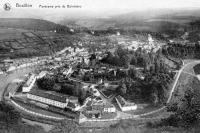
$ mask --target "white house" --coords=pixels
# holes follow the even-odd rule
[[[91,106],[94,107],[92,108],[99,110],[97,111],[102,111],[103,114],[103,112],[106,113],[112,113],[116,112],[116,109],[114,105],[110,103],[103,100],[97,100],[97,98],[98,98],[102,99],[99,97],[97,97],[95,101],[94,99]]]
[[[93,94],[95,96],[99,97],[101,95],[99,91],[95,88],[95,85],[91,85],[89,89]]]
[[[127,111],[136,110],[137,109],[137,105],[134,103],[130,103],[126,102],[124,98],[119,95],[115,97],[115,98],[117,102],[117,103],[122,111]]]
[[[63,73],[64,74],[68,76],[68,75],[73,73],[73,71],[72,67],[70,67],[67,72]]]
[[[70,32],[74,32],[74,28],[73,30],[71,27]]]
[[[31,74],[28,78],[22,89],[22,92],[29,92],[31,90],[35,83],[36,79],[36,78],[35,74]]]
[[[0,71],[0,75],[3,74],[5,73],[1,70]]]
[[[200,79],[200,75],[198,75],[200,74],[196,75],[199,81]]]
[[[16,67],[14,66],[10,66],[7,71],[10,72],[8,71],[12,71],[16,70]]]
[[[112,113],[116,112],[116,110],[115,106],[109,103],[106,103],[104,107],[104,112]]]
[[[43,78],[45,75],[46,77],[47,71],[42,71],[37,75],[37,79]]]

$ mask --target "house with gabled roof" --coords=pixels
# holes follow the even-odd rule
[[[27,79],[24,85],[23,84],[22,92],[29,92],[32,88],[34,85],[36,81],[36,77],[35,74],[30,74]]]
[[[108,102],[103,100],[99,97],[95,97],[94,99],[93,97],[91,104],[89,104],[87,110],[85,111],[87,115],[92,115],[94,119],[95,117],[97,118],[101,118],[101,116],[103,116],[105,114],[111,113],[115,113],[116,111],[116,109],[114,105]]]
[[[134,103],[130,103],[125,100],[122,96],[119,95],[115,97],[115,99],[118,105],[122,111],[127,111],[136,110],[137,109],[137,105]]]

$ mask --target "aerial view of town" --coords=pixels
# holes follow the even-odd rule
[[[135,12],[113,15],[104,18],[85,16],[83,18],[77,17],[67,17],[60,20],[53,20],[31,17],[1,17],[5,13],[12,12],[8,11],[0,12],[0,125],[0,133],[115,133],[196,133],[200,132],[200,47],[200,8],[170,10],[169,9]]]

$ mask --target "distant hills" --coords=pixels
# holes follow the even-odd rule
[[[73,19],[73,25],[71,20],[70,24],[72,25],[81,26],[90,29],[96,30],[100,30],[108,28],[112,28],[130,30],[143,31],[167,33],[169,32],[171,33],[175,31],[182,31],[187,28],[191,28],[191,22],[199,21],[200,19],[200,9],[176,10],[164,10],[160,9],[162,10],[158,10],[140,11],[134,12],[118,15],[103,18],[98,18],[92,17],[94,18],[89,18]],[[63,20],[59,22],[65,25],[68,25],[68,20],[63,19]]]
[[[200,9],[176,10],[164,10],[160,10],[138,11],[129,13],[111,16],[106,15],[101,17],[89,16],[81,17],[69,16],[63,17],[58,23],[54,23],[54,19],[51,20],[52,22],[45,20],[40,19],[20,18],[0,18],[0,27],[15,28],[30,30],[48,31],[52,31],[56,30],[59,33],[71,33],[70,28],[74,28],[76,32],[77,31],[82,32],[92,30],[98,30],[102,31],[103,30],[118,29],[122,31],[156,32],[159,33],[168,34],[173,35],[171,34],[176,34],[176,36],[182,35],[184,32],[192,29],[193,30],[199,25],[200,17]],[[195,28],[194,27],[195,24]]]

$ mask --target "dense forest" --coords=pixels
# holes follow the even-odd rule
[[[119,94],[126,98],[126,99],[135,101],[139,100],[140,101],[141,100],[152,103],[156,105],[161,103],[165,103],[166,99],[168,95],[169,86],[172,81],[174,74],[163,60],[163,58],[162,51],[160,50],[156,53],[152,52],[148,53],[140,48],[135,51],[128,51],[119,47],[114,53],[114,56],[112,53],[108,53],[106,58],[105,56],[105,58],[101,60],[101,62],[110,64],[116,66],[122,66],[128,68],[128,72],[120,86],[118,90]],[[140,78],[142,74],[144,78]],[[136,70],[138,68],[141,70]]]
[[[168,44],[168,46],[164,48],[163,47],[162,53],[167,56],[176,57],[174,58],[189,59],[195,59],[193,58],[199,59],[200,57],[200,46],[199,44],[191,45],[174,44],[173,44]]]

